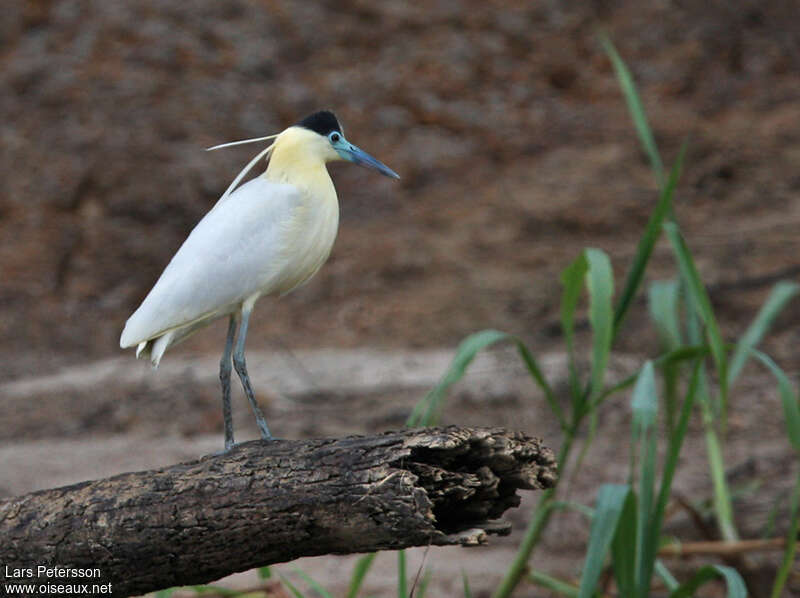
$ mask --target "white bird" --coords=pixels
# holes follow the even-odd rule
[[[337,234],[339,213],[337,194],[325,165],[329,161],[344,160],[370,167],[387,176],[400,178],[395,172],[346,140],[338,121],[332,112],[322,111],[311,115],[277,135],[225,144],[210,149],[274,138],[273,144],[261,152],[243,169],[217,203],[194,228],[137,310],[128,319],[120,339],[121,348],[137,346],[136,357],[148,356],[156,368],[166,350],[218,318],[229,316],[227,339],[220,364],[225,442],[226,451],[234,446],[230,398],[231,359],[254,413],[262,438],[270,440],[271,434],[252,390],[247,371],[244,350],[249,318],[254,305],[261,296],[287,293],[310,279],[328,258]],[[259,160],[271,152],[268,167],[261,175],[237,188],[238,183]],[[234,350],[237,323],[239,330]]]

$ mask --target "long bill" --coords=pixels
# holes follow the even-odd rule
[[[337,150],[340,156],[344,159],[354,163],[360,165],[373,169],[388,177],[399,179],[399,175],[387,166],[359,148],[351,143],[346,142],[346,145]]]

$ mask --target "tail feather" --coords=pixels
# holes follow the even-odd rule
[[[157,337],[144,341],[138,342],[136,350],[136,358],[149,359],[154,368],[157,368],[163,356],[167,349],[181,342],[198,330],[204,327],[219,316],[198,321],[183,327],[170,330]]]
[[[167,349],[172,343],[173,338],[175,335],[175,331],[170,331],[163,335],[152,341],[152,347],[150,353],[150,360],[154,368],[157,368],[163,356]]]
[[[149,357],[151,350],[151,341],[145,341],[138,344],[136,351],[136,359],[147,357]]]
[[[163,356],[167,349],[172,343],[175,333],[174,331],[170,331],[159,337],[139,343],[136,350],[136,355],[137,359],[141,358],[145,358],[149,359],[153,367],[157,368]]]

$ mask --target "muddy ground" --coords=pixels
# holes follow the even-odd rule
[[[689,147],[675,209],[728,339],[741,334],[777,279],[797,279],[800,272],[800,41],[795,2],[596,2],[572,5],[520,2],[430,2],[422,4],[352,2],[160,2],[8,0],[0,26],[0,354],[0,492],[7,495],[136,468],[147,468],[206,453],[222,443],[215,369],[225,329],[218,323],[169,353],[157,374],[118,349],[119,331],[182,241],[255,150],[201,151],[214,143],[276,132],[319,107],[335,108],[349,138],[402,174],[399,183],[350,165],[331,165],[342,207],[339,237],[329,262],[309,284],[288,296],[259,302],[248,339],[252,375],[274,429],[287,438],[395,429],[445,367],[454,346],[470,331],[492,327],[520,334],[548,363],[554,384],[563,388],[563,341],[558,328],[559,272],[586,246],[602,248],[612,257],[619,287],[658,190],[636,138],[610,64],[597,42],[597,30],[607,31],[632,69],[667,166],[686,137]],[[772,505],[783,497],[797,467],[784,435],[778,399],[770,379],[748,367],[734,398],[727,458],[734,483],[743,488],[740,523],[747,538],[759,535]],[[488,355],[456,391],[444,418],[449,423],[507,425],[541,436],[557,449],[561,434],[511,352]],[[436,595],[457,594],[463,565],[478,596],[496,583],[526,522],[533,496],[510,515],[516,535],[476,550],[432,549],[427,555]],[[601,414],[600,434],[580,474],[566,486],[572,499],[590,502],[600,483],[626,480],[628,428],[627,400],[622,396]],[[557,522],[535,558],[537,568],[576,578],[588,526],[577,515]],[[631,370],[658,349],[643,300],[638,300],[617,343],[616,376]],[[785,310],[764,346],[797,381],[800,300]],[[676,487],[693,502],[709,496],[702,437],[694,428]],[[340,595],[352,560],[340,557],[300,563]],[[393,556],[384,555],[370,581],[372,595],[391,595]],[[675,276],[671,253],[663,242],[654,254],[647,281]],[[687,538],[703,536],[680,512],[670,530]],[[255,434],[240,397],[236,397],[241,438]],[[518,595],[542,595],[527,586]]]

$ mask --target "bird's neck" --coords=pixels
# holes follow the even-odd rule
[[[310,192],[312,195],[331,196],[336,197],[334,186],[323,160],[299,143],[278,143],[272,153],[267,169],[263,175],[268,179],[276,182],[290,184]]]

